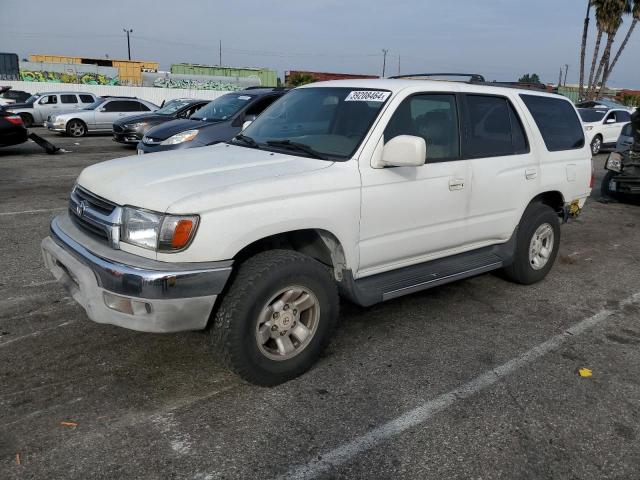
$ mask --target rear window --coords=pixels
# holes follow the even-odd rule
[[[621,135],[630,137],[633,136],[632,131],[632,127],[631,123],[628,123],[628,124],[624,126],[622,130]]]
[[[578,111],[582,121],[588,123],[601,121],[604,117],[606,113],[606,110],[581,109],[580,109]]]
[[[548,151],[560,151],[583,148],[585,142],[583,127],[572,105],[566,100],[556,98],[522,94],[520,96],[530,112],[542,136]]]
[[[95,100],[93,99],[95,98],[90,95],[83,94],[79,95],[79,96],[82,103],[90,104],[94,102]]]

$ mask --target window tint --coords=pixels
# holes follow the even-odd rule
[[[529,152],[528,140],[524,131],[521,120],[514,108],[512,104],[508,102],[509,106],[512,140],[513,148],[515,154],[524,154]]]
[[[631,123],[628,123],[628,124],[624,126],[622,130],[621,135],[628,136],[630,137],[633,136]]]
[[[248,109],[245,114],[245,116],[257,116],[261,113],[279,97],[275,96],[271,96],[269,97],[263,98],[257,101],[251,106]]]
[[[90,104],[94,102],[94,98],[91,95],[81,94],[79,96],[82,103],[85,103]]]
[[[582,125],[569,101],[564,99],[533,95],[522,94],[521,97],[534,119],[540,131],[546,146],[549,151],[558,151],[583,148],[585,142],[584,133]]]
[[[150,111],[150,110],[145,104],[138,102],[134,102],[138,104],[137,105],[137,111]],[[132,110],[132,111],[136,111],[136,110]]]
[[[76,95],[64,94],[63,93],[60,97],[61,99],[61,103],[66,104],[73,104],[78,103]]]
[[[105,111],[110,112],[129,112],[146,111],[150,110],[147,107],[136,101],[119,100],[115,100],[110,102],[105,105]]]
[[[409,135],[423,137],[427,146],[427,161],[459,158],[459,135],[458,120],[455,95],[449,94],[421,94],[412,96],[404,100],[398,107],[386,128],[384,134],[385,143],[400,135]]]
[[[43,99],[39,102],[42,104],[57,104],[57,99],[56,95],[50,95],[43,97]]]
[[[630,121],[631,120],[631,116],[629,112],[623,111],[620,111],[616,112],[616,121],[619,123],[625,123]]]
[[[464,150],[465,157],[487,157],[515,154],[514,143],[512,139],[511,119],[512,115],[507,99],[499,97],[480,95],[466,95],[467,112],[466,117],[467,121]]]

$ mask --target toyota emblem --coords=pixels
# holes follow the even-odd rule
[[[87,203],[83,200],[76,205],[76,214],[80,217],[82,217],[87,207]]]

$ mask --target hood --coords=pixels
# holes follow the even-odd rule
[[[255,184],[283,177],[295,177],[332,166],[333,162],[224,144],[214,146],[162,152],[140,156],[132,156],[96,164],[83,170],[78,179],[80,185],[95,194],[121,205],[131,205],[156,211],[178,213],[199,213],[204,209],[210,209],[216,206],[198,204],[197,198],[207,195],[222,195],[234,186]],[[179,204],[182,200],[199,207],[199,211],[182,211]]]
[[[194,129],[200,129],[209,126],[223,123],[225,122],[207,122],[198,120],[184,119],[176,119],[165,123],[147,131],[146,136],[155,140],[161,141],[181,132]]]
[[[112,123],[122,125],[140,122],[158,123],[166,121],[172,118],[170,115],[163,115],[151,112],[142,114],[124,117],[117,120]]]

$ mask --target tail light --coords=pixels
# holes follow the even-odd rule
[[[595,183],[595,169],[592,161],[591,175],[589,187],[591,189],[594,187]]]
[[[18,115],[10,115],[12,116],[8,116],[4,117],[6,120],[15,125],[17,125],[22,126],[23,124],[22,118]]]

